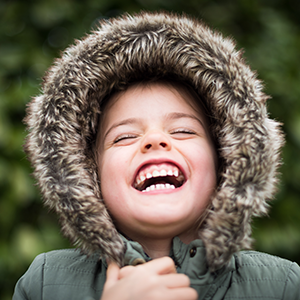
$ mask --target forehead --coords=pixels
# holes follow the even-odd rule
[[[168,101],[160,101],[161,110],[171,108],[170,103],[177,102],[177,104],[182,104],[176,106],[177,110],[182,110],[187,107],[191,108],[195,113],[207,122],[206,110],[200,98],[192,88],[180,82],[164,81],[156,81],[154,82],[140,82],[130,85],[124,90],[115,92],[110,96],[102,110],[103,114],[102,121],[109,115],[117,113],[122,114],[130,113],[131,110],[134,111],[136,107],[140,105],[139,101],[143,102],[143,97],[147,95],[147,102],[144,104],[149,107],[149,111],[153,106],[153,102],[158,100],[158,98],[164,99]],[[127,102],[125,105],[120,103],[121,102]],[[148,97],[152,93],[154,97]]]

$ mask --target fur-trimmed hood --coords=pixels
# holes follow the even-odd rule
[[[31,161],[46,205],[55,210],[60,217],[63,232],[74,244],[78,243],[86,254],[101,250],[102,255],[123,264],[124,244],[116,229],[101,197],[97,169],[92,150],[101,109],[101,103],[109,93],[133,80],[170,75],[188,82],[205,102],[213,119],[212,130],[218,145],[218,152],[221,163],[219,185],[206,218],[198,234],[206,246],[207,260],[211,270],[215,270],[226,264],[234,253],[243,248],[249,248],[251,241],[251,216],[259,216],[267,213],[267,201],[271,199],[275,191],[276,171],[280,161],[279,152],[283,142],[282,135],[276,122],[268,118],[265,104],[268,97],[263,93],[261,83],[243,60],[241,52],[236,51],[233,41],[211,30],[198,21],[186,17],[162,13],[141,13],[134,16],[128,16],[101,22],[99,29],[67,49],[49,70],[45,78],[41,95],[34,98],[29,105],[26,120],[29,132],[26,143],[25,149]]]

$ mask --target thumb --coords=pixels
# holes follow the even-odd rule
[[[110,262],[112,263],[109,263],[106,274],[106,281],[104,287],[106,290],[112,287],[119,279],[119,275],[120,269],[118,265],[114,262]]]

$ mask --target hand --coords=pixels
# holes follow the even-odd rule
[[[177,274],[173,260],[168,257],[162,257],[164,258],[155,259],[147,263],[133,267],[134,266],[128,266],[121,269],[114,263],[110,263],[107,270],[107,276],[101,300],[182,300],[194,300],[198,299],[198,295],[196,291],[189,286],[190,284],[189,278],[183,274]]]

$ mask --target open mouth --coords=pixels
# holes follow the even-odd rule
[[[156,164],[143,166],[138,172],[134,182],[133,187],[139,191],[146,192],[156,190],[171,189],[175,189],[181,187],[185,181],[185,177],[182,171],[176,166],[172,164],[168,163],[164,163],[160,164]]]

